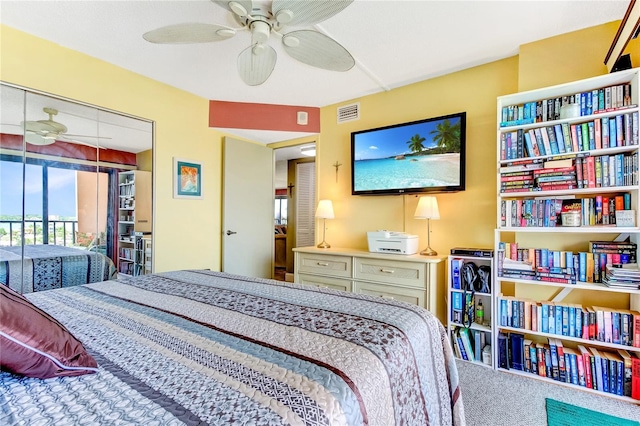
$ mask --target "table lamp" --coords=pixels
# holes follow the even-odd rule
[[[315,215],[317,219],[318,218],[323,219],[323,241],[316,246],[319,248],[330,248],[330,245],[326,242],[325,238],[326,228],[326,219],[334,219],[334,214],[333,210],[332,201],[324,199],[326,200],[319,200]]]
[[[440,219],[440,218],[436,196],[424,196],[419,199],[417,207],[414,214],[414,218],[419,219],[427,219],[428,233],[428,241],[427,248],[420,252],[421,255],[432,256],[437,255],[437,252],[430,247],[430,219]]]

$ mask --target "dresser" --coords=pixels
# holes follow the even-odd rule
[[[294,281],[298,283],[323,287],[328,287],[341,290],[395,299],[421,306],[432,312],[443,322],[446,317],[446,289],[444,283],[444,257],[430,257],[418,255],[404,255],[373,253],[364,250],[340,248],[322,249],[314,247],[293,248],[295,259]]]

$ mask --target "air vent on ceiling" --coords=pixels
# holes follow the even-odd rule
[[[338,124],[359,119],[359,103],[355,103],[353,104],[347,105],[340,107],[338,107],[337,112],[337,122]]]

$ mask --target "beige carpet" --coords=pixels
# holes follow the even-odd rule
[[[499,372],[463,361],[457,361],[461,388],[467,422],[468,426],[520,426],[532,426],[547,425],[545,403],[547,397],[570,404],[638,422],[640,426],[640,406],[604,396],[597,395],[571,388],[503,372]]]

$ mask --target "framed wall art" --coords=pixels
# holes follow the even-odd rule
[[[202,199],[202,164],[198,162],[174,157],[173,161],[174,185],[174,198]]]

